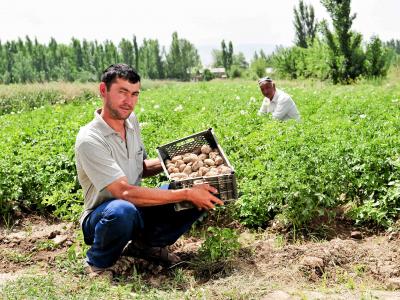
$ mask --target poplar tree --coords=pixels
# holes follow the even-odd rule
[[[294,7],[294,19],[293,23],[295,28],[295,44],[300,47],[307,48],[309,44],[313,42],[316,35],[317,27],[317,23],[315,17],[314,9],[312,5],[308,5],[308,6],[304,4],[303,0],[300,0],[298,8]]]
[[[334,29],[334,33],[329,29],[326,21],[322,22],[322,29],[331,52],[330,66],[331,70],[331,77],[334,83],[342,82],[345,83],[351,83],[364,72],[363,68],[365,56],[361,47],[362,38],[361,34],[351,31],[352,22],[356,18],[356,14],[351,14],[351,0],[321,0],[321,2],[326,8],[332,19]]]

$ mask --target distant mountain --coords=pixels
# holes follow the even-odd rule
[[[241,52],[245,55],[247,62],[251,63],[250,62],[253,57],[255,51],[259,52],[262,49],[267,55],[273,52],[277,45],[267,44],[236,44],[238,45],[233,44],[233,49],[235,54]],[[220,45],[219,44],[215,45],[195,45],[199,53],[203,66],[209,66],[212,62],[212,49],[216,49],[220,50]]]

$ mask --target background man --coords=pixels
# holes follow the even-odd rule
[[[263,101],[262,105],[257,115],[264,115],[270,113],[272,114],[272,118],[285,121],[285,120],[292,119],[300,120],[300,116],[296,106],[294,102],[289,95],[282,91],[278,89],[276,89],[275,84],[272,79],[268,77],[263,77],[258,82],[259,86],[262,93],[265,97]]]
[[[159,159],[148,159],[140,134],[139,123],[133,111],[137,103],[140,91],[140,77],[135,70],[124,64],[115,64],[104,70],[99,88],[103,103],[103,107],[94,113],[94,119],[80,130],[76,139],[75,150],[78,178],[84,193],[84,211],[80,219],[85,241],[91,247],[87,252],[87,271],[92,275],[109,273],[110,268],[117,261],[121,254],[135,256],[172,264],[179,262],[179,257],[167,251],[166,246],[173,244],[182,234],[189,230],[194,221],[202,214],[202,210],[213,209],[215,204],[224,203],[212,194],[217,192],[215,188],[205,184],[188,189],[172,190],[140,187],[141,178],[157,174],[163,171]],[[175,212],[173,204],[184,200],[192,202],[197,209],[191,209]]]

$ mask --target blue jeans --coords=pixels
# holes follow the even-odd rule
[[[151,247],[164,247],[172,244],[182,235],[189,230],[192,225],[204,212],[196,209],[189,209],[176,212],[173,204],[148,207],[137,207],[133,204],[127,201],[119,199],[112,199],[101,204],[85,218],[82,228],[84,236],[85,243],[92,246],[87,252],[86,260],[89,264],[101,268],[111,267],[118,259],[127,243],[132,240],[139,241]]]

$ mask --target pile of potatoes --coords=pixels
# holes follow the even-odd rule
[[[204,145],[199,148],[191,152],[175,156],[165,161],[165,164],[171,179],[177,180],[181,180],[190,178],[214,176],[222,174],[230,174],[232,170],[224,164],[224,161],[217,148],[213,149],[208,145]]]

